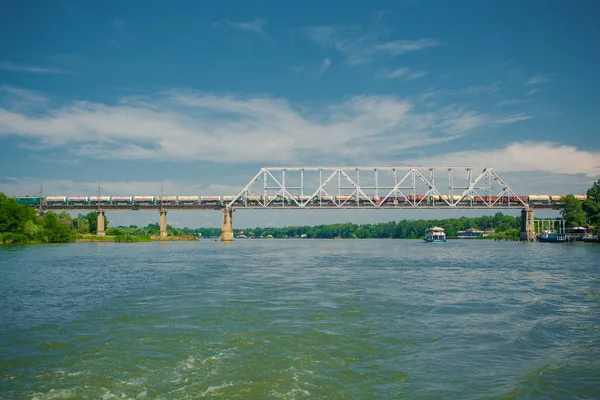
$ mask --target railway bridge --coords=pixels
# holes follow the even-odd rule
[[[233,241],[233,214],[234,210],[255,209],[300,210],[369,209],[377,210],[386,209],[406,210],[413,209],[521,209],[521,240],[535,240],[533,209],[557,209],[563,195],[539,194],[518,195],[491,166],[355,166],[350,167],[262,167],[255,176],[234,195],[166,196],[162,193],[157,196],[88,196],[69,197],[65,196],[39,197],[39,203],[29,202],[43,212],[49,210],[89,210],[98,211],[98,235],[104,235],[104,215],[106,211],[118,211],[143,210],[160,212],[160,236],[167,236],[167,212],[171,210],[220,210],[223,214],[221,241]]]

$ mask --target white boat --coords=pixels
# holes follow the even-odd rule
[[[439,227],[433,227],[429,229],[428,228],[426,236],[424,240],[427,242],[446,242],[446,238],[445,231],[443,228]]]

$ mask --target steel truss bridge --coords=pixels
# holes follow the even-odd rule
[[[224,205],[229,209],[358,209],[391,209],[395,208],[424,209],[438,208],[453,209],[524,208],[530,207],[551,209],[557,206],[559,202],[553,202],[548,194],[547,201],[537,200],[530,204],[528,196],[518,196],[491,166],[432,166],[380,167],[370,166],[368,167],[276,167],[262,168],[242,190]]]
[[[94,210],[98,209],[119,211],[143,210],[290,209],[489,209],[520,209],[524,208],[553,209],[559,205],[559,200],[553,200],[554,196],[519,196],[500,176],[491,166],[369,166],[365,167],[272,167],[262,168],[235,196],[211,196],[211,201],[204,201],[200,196],[196,202],[172,200],[180,196],[155,196],[153,202],[127,203],[98,202],[76,203],[46,203],[41,205],[41,210]]]

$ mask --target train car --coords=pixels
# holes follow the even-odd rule
[[[421,195],[409,195],[408,197],[408,201],[412,203],[418,203],[422,204],[425,203],[426,197],[427,196]]]
[[[550,196],[546,194],[545,195],[537,194],[530,194],[528,197],[528,202],[534,204],[546,204],[550,202],[551,200]]]
[[[251,204],[255,204],[263,202],[262,201],[262,196],[252,195],[247,195],[246,197],[246,201]]]
[[[313,203],[319,204],[320,203],[332,203],[335,201],[335,197],[330,195],[325,195],[321,196],[317,196],[314,198]]]
[[[298,202],[301,203],[310,202],[311,200],[311,196],[299,195],[295,196],[294,195],[294,199]]]
[[[587,195],[574,195],[574,197],[578,200],[583,201],[587,200]]]
[[[449,195],[433,195],[429,197],[431,198],[430,199],[436,202],[440,202],[445,204],[447,200],[450,203],[455,203],[459,202],[464,203],[474,201],[474,197],[471,195],[467,195],[463,197],[462,195],[453,195],[451,199]]]
[[[551,195],[550,197],[552,202],[558,202],[563,201],[561,200],[565,197],[562,195]]]
[[[77,196],[72,196],[67,198],[67,203],[73,205],[80,205],[89,203],[89,197]]]
[[[30,205],[38,205],[40,204],[42,199],[41,197],[33,196],[19,196],[15,197],[15,199],[19,204]]]
[[[335,201],[340,204],[344,204],[343,203],[347,204],[355,202],[355,200],[354,196],[348,195],[338,195],[340,196],[335,196]]]
[[[154,203],[156,199],[156,197],[154,196],[143,195],[141,196],[133,196],[133,201],[134,203],[143,204],[147,204]]]
[[[133,202],[133,198],[130,196],[113,196],[112,198],[112,202],[118,204],[126,204],[131,203]]]
[[[488,195],[476,195],[474,199],[474,203],[478,204],[491,203],[492,201],[492,197],[494,196]]]
[[[445,201],[446,201],[450,202],[449,197],[449,195],[432,195],[430,199],[436,202],[440,202],[445,203]]]
[[[405,197],[397,196],[390,196],[386,198],[384,197],[383,197],[378,201],[379,203],[388,204],[390,203],[395,205],[404,203],[406,200],[406,198]]]
[[[376,204],[378,203],[380,199],[379,196],[369,195],[360,195],[359,197],[359,201],[360,203],[364,203],[371,204],[371,202],[375,203]]]
[[[92,203],[110,203],[111,201],[111,197],[109,196],[93,196],[89,197],[89,202]]]
[[[200,199],[201,203],[210,204],[217,204],[221,203],[221,197],[219,196],[200,196]]]
[[[283,198],[282,196],[276,195],[269,195],[271,196],[267,196],[267,202],[271,202],[271,203],[275,202],[280,203]]]
[[[67,197],[63,196],[49,196],[51,197],[46,197],[46,203],[49,204],[56,204],[61,203],[66,204],[67,202]]]
[[[179,202],[177,203],[183,204],[198,203],[200,199],[199,196],[178,196],[177,201]]]
[[[303,196],[298,195],[294,195],[290,198],[285,199],[289,205],[290,204],[294,206],[298,203],[299,204],[311,203],[311,196],[301,195]]]
[[[465,195],[464,197],[461,195],[454,195],[453,198],[454,198],[454,202],[467,203],[471,203],[473,200],[474,202],[474,197],[471,195]]]
[[[222,201],[223,203],[227,203],[227,204],[234,200],[235,196],[222,196]],[[238,201],[236,202],[239,202],[239,198]]]
[[[164,204],[176,204],[177,202],[177,196],[157,196],[156,198],[156,202],[158,203],[162,202]]]

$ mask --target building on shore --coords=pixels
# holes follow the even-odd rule
[[[486,237],[490,234],[494,232],[493,230],[485,230],[485,231],[473,229],[468,229],[466,230],[457,232],[457,239],[473,239],[482,237]]]

